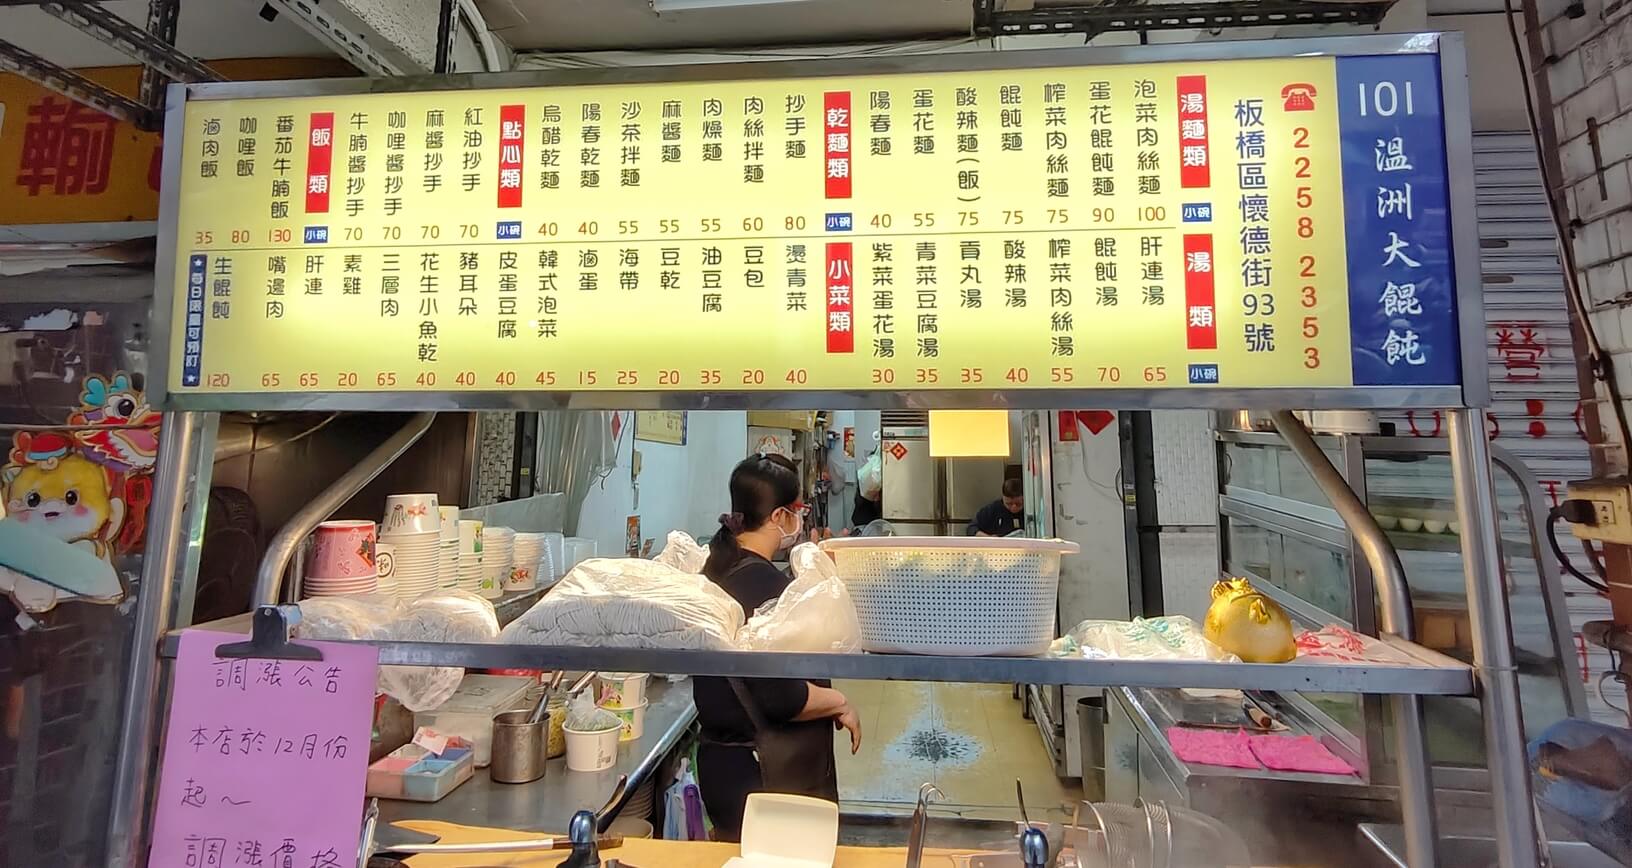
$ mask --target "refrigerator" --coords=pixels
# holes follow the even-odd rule
[[[978,510],[1000,496],[1008,458],[935,458],[930,455],[927,425],[885,425],[881,443],[883,492],[881,506],[884,519],[892,523],[900,535],[961,536]]]

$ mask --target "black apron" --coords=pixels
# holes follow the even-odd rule
[[[765,717],[747,684],[740,678],[727,678],[753,727],[754,735],[752,742],[723,741],[701,736],[700,740],[704,745],[751,750],[760,770],[761,791],[813,797],[838,801],[836,766],[833,756],[834,725],[830,717],[812,721],[794,721],[773,725]],[[727,575],[743,567],[745,562],[740,561]],[[707,769],[699,769],[703,776],[707,777]]]

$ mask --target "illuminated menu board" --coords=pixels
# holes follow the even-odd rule
[[[239,395],[252,407],[270,393],[706,392],[1454,387],[1461,382],[1440,61],[1433,53],[1172,62],[244,98],[190,100],[171,167],[178,190],[168,386],[172,396]]]

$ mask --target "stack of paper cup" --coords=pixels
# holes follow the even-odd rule
[[[509,576],[503,588],[507,591],[525,591],[534,590],[538,585],[542,562],[545,560],[547,550],[546,533],[525,533],[519,532],[514,535],[513,561]]]
[[[456,588],[476,594],[481,589],[484,561],[483,538],[483,523],[478,520],[459,520],[458,525],[458,579]]]
[[[501,597],[513,563],[513,549],[515,533],[512,529],[501,527],[484,527],[482,532],[483,540],[483,558],[484,562],[481,581],[478,593],[485,598],[494,599]]]
[[[303,593],[309,597],[355,595],[373,593],[377,588],[375,557],[376,527],[372,521],[329,521],[319,524],[313,536],[312,555],[305,575]]]
[[[439,560],[439,588],[452,589],[458,587],[459,519],[459,507],[443,505],[439,507],[440,515]]]
[[[395,546],[387,543],[377,543],[375,547],[375,558],[377,570],[377,593],[395,595],[399,592],[395,574]]]
[[[441,517],[436,494],[399,494],[387,496],[380,540],[393,546],[394,575],[398,597],[412,599],[437,590],[439,581],[439,547]]]

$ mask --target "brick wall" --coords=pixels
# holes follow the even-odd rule
[[[1557,139],[1557,168],[1571,233],[1570,242],[1595,331],[1611,359],[1622,393],[1632,388],[1632,0],[1585,0],[1583,13],[1571,18],[1567,0],[1536,0],[1526,16],[1531,38],[1538,40],[1545,73],[1544,111],[1550,111]],[[1627,471],[1625,448],[1611,448],[1603,456],[1610,471]],[[1609,420],[1608,396],[1599,391],[1600,419]]]

